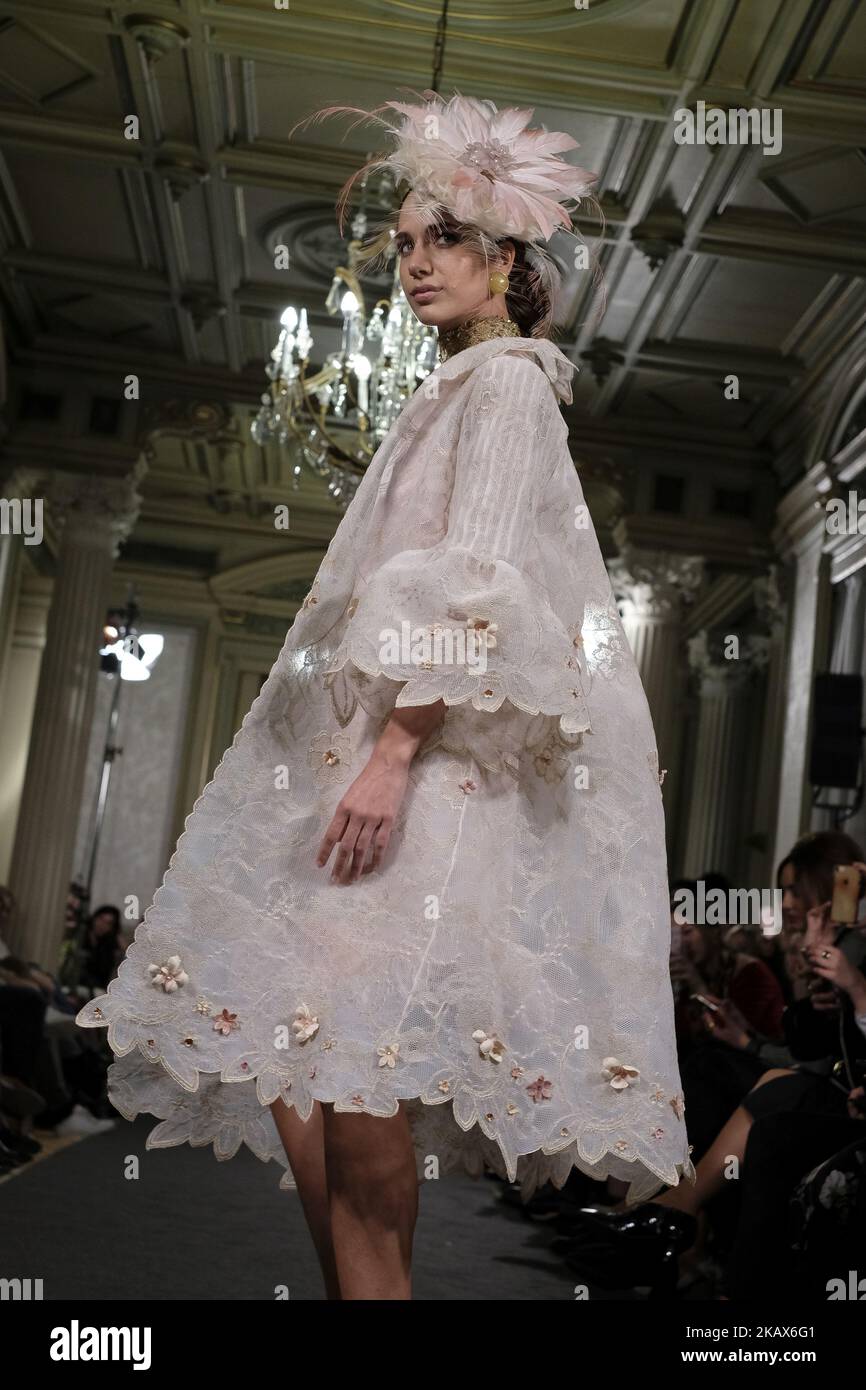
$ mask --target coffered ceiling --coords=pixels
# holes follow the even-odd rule
[[[603,269],[603,293],[572,261],[571,242],[553,246],[563,272],[559,343],[580,367],[570,420],[575,457],[596,485],[603,511],[665,516],[680,478],[682,523],[719,528],[761,553],[778,490],[808,467],[808,437],[866,319],[866,6],[854,0],[590,0],[583,10],[569,0],[450,0],[441,88],[536,107],[536,120],[576,136],[579,163],[596,171],[604,224],[589,214],[580,224]],[[258,553],[252,498],[285,482],[245,436],[280,312],[288,301],[307,305],[320,354],[337,344],[323,301],[342,248],[332,209],[339,186],[376,142],[338,120],[286,135],[296,122],[326,102],[371,106],[407,87],[429,86],[439,0],[113,0],[0,0],[0,282],[12,387],[7,456],[19,459],[47,447],[53,428],[18,413],[22,383],[111,396],[119,373],[138,372],[152,404],[173,395],[221,404],[237,424],[231,448],[182,436],[154,448],[135,543],[216,550],[220,565],[245,563]],[[782,112],[782,150],[771,155],[755,144],[677,144],[675,112],[700,100],[715,108],[759,107]],[[310,521],[299,547],[320,543],[339,515],[312,479],[299,500]],[[236,511],[229,541],[220,531],[213,493]],[[122,417],[117,437],[127,451],[140,439],[140,422],[125,430]],[[274,241],[290,246],[290,269],[274,268]],[[75,427],[84,453],[92,414]],[[139,138],[129,138],[128,116],[139,117]]]

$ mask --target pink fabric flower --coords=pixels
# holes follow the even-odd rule
[[[535,1104],[540,1100],[545,1100],[550,1099],[551,1089],[553,1083],[540,1075],[535,1081],[529,1084],[526,1089]]]
[[[612,1056],[604,1059],[602,1065],[605,1073],[610,1079],[610,1085],[617,1090],[624,1089],[638,1080],[640,1075],[639,1070],[626,1064],[622,1063]]]

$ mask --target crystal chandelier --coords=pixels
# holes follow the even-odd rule
[[[337,266],[325,305],[331,315],[343,314],[341,349],[328,355],[320,371],[308,376],[309,357],[313,346],[306,309],[287,306],[280,319],[282,330],[265,371],[270,383],[251,428],[252,440],[261,445],[273,442],[293,453],[292,486],[297,490],[303,465],[328,480],[328,490],[345,511],[371,459],[409,396],[438,363],[438,333],[417,321],[400,286],[398,260],[395,265],[389,299],[378,299],[368,317],[357,270],[362,241],[367,231],[367,174],[362,177],[360,206],[352,222],[346,266]],[[438,93],[443,65],[449,0],[443,0],[434,35],[431,89]],[[380,175],[379,199],[394,209],[397,191],[386,175]]]
[[[281,316],[281,332],[265,370],[270,383],[251,427],[252,439],[259,445],[275,443],[293,454],[292,485],[296,491],[303,465],[328,481],[328,490],[343,509],[347,508],[369,463],[408,398],[438,362],[438,333],[415,318],[400,284],[398,261],[394,267],[390,297],[379,299],[368,313],[357,270],[362,243],[367,230],[366,183],[363,179],[361,205],[352,221],[346,266],[337,266],[325,305],[330,315],[343,315],[340,349],[329,354],[318,372],[309,373],[309,358],[315,342],[308,326],[307,310],[288,305]]]

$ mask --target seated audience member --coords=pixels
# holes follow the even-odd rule
[[[121,935],[120,911],[112,905],[103,905],[92,913],[83,941],[80,981],[81,986],[90,990],[92,994],[104,993],[115,974],[123,956],[124,944]]]
[[[857,1021],[866,1002],[866,938],[861,927],[849,928],[828,921],[834,865],[862,861],[861,847],[841,832],[823,832],[804,836],[791,851],[796,900],[801,903],[807,920],[804,945],[811,973],[820,985],[785,1010],[785,1036],[793,1057],[790,1067],[769,1067],[745,1095],[696,1166],[696,1185],[682,1182],[656,1199],[627,1211],[588,1206],[573,1221],[569,1266],[610,1287],[627,1287],[637,1284],[675,1284],[678,1254],[692,1247],[698,1235],[698,1218],[709,1201],[725,1190],[733,1159],[745,1170],[750,1132],[758,1119],[793,1114],[804,1117],[803,1132],[833,1134],[819,1157],[833,1152],[834,1140],[847,1133],[849,1096],[856,1087],[851,1075],[837,1076],[840,1066],[849,1071],[866,1060],[866,1036]],[[814,1152],[805,1145],[790,1161],[797,1172],[784,1174],[786,1201],[794,1185],[814,1160]],[[771,1142],[776,1131],[770,1124],[760,1129],[757,1143]],[[834,995],[835,1011],[828,1009],[830,993]],[[760,1178],[753,1172],[753,1186],[760,1186]],[[825,1026],[832,1012],[834,1027]]]

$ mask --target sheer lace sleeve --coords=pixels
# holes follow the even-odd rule
[[[460,425],[445,535],[432,549],[401,550],[370,575],[354,603],[343,641],[330,668],[332,672],[344,667],[361,700],[383,697],[383,679],[393,683],[391,707],[427,705],[441,699],[450,707],[466,707],[462,730],[476,729],[475,741],[520,747],[528,722],[513,716],[556,716],[563,734],[575,735],[590,728],[575,640],[552,608],[545,586],[525,566],[546,484],[561,458],[567,431],[548,378],[531,359],[505,353],[476,370]],[[453,716],[445,719],[453,739],[458,722]],[[480,760],[501,766],[501,758],[487,755]],[[497,714],[496,727],[484,727]]]

